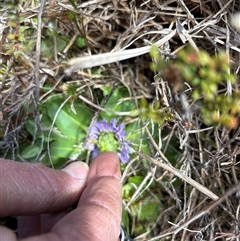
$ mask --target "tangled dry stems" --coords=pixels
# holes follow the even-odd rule
[[[136,49],[155,43],[170,33],[177,31],[171,38],[159,47],[166,60],[173,58],[188,43],[197,50],[203,49],[212,54],[223,48],[230,57],[230,70],[238,76],[239,72],[240,35],[229,23],[230,14],[240,11],[239,1],[216,0],[212,1],[197,0],[137,1],[98,0],[94,1],[75,1],[77,10],[67,0],[59,1],[51,0],[41,5],[29,0],[18,3],[18,8],[11,8],[3,5],[0,11],[0,50],[1,58],[0,107],[1,137],[0,144],[2,157],[11,149],[13,159],[19,154],[19,144],[25,139],[24,123],[30,114],[38,118],[37,107],[56,91],[61,92],[62,81],[69,82],[80,81],[87,92],[86,97],[90,103],[96,103],[92,93],[103,85],[123,85],[127,87],[133,101],[145,97],[151,102],[158,101],[166,108],[174,108],[169,101],[168,83],[161,78],[157,78],[149,69],[150,58],[147,54],[99,67],[104,76],[104,80],[86,68],[73,73],[69,79],[64,74],[68,60],[73,57],[112,52],[122,51],[126,49]],[[149,167],[142,159],[141,154],[127,165],[123,175],[124,183],[130,175],[147,172],[143,185],[155,180],[159,188],[137,188],[133,198],[139,198],[146,193],[164,207],[154,223],[139,222],[132,216],[131,203],[125,203],[132,222],[130,231],[141,240],[186,240],[228,240],[239,240],[239,180],[240,128],[229,130],[225,128],[206,127],[202,122],[199,110],[193,111],[191,122],[184,122],[184,113],[179,109],[174,109],[174,122],[166,125],[159,130],[159,140],[155,141],[148,130],[149,122],[144,129],[149,135],[149,147],[152,153],[152,157],[143,157],[156,165],[148,171]],[[52,55],[46,56],[40,50],[40,45],[51,28],[56,32],[53,38]],[[24,41],[18,40],[20,23],[33,31]],[[220,91],[228,94],[239,89],[239,77],[236,85],[222,86]],[[85,48],[76,48],[75,41],[79,36],[88,40]],[[68,36],[68,44],[58,52],[58,38],[66,39]],[[167,149],[177,154],[178,158],[172,163],[167,159]],[[37,109],[23,115],[23,105],[25,110],[32,102]],[[12,16],[11,12],[15,14],[16,25],[11,28],[7,23]],[[36,43],[26,52],[23,45],[32,39]],[[41,89],[47,82],[51,83],[51,90],[43,94]],[[42,25],[37,25],[36,19],[42,16]],[[14,40],[7,39],[10,32],[16,36]],[[187,100],[189,107],[193,104],[191,98]],[[199,184],[188,182],[185,176]],[[171,170],[164,169],[164,165],[171,167]],[[191,88],[185,91],[190,96]],[[218,197],[223,197],[215,206]],[[141,225],[141,232],[135,230]],[[172,145],[178,143],[179,149]],[[181,182],[176,187],[174,182]],[[12,48],[11,54],[6,52]]]

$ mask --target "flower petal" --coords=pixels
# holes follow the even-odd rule
[[[117,141],[119,144],[117,148],[119,148],[119,150],[117,153],[121,161],[121,162],[126,163],[129,161],[129,154],[133,152],[133,148],[132,150],[131,145],[128,141],[125,140],[126,134],[124,130],[125,125],[123,123],[118,126],[117,127],[117,122],[116,118],[114,118],[109,123],[104,119],[100,121],[95,121],[92,125],[89,131],[89,139],[86,143],[85,147],[90,151],[92,151],[92,156],[93,158],[97,156],[100,152],[98,146],[104,146],[103,150],[107,151],[108,147],[112,150],[108,150],[111,151],[117,147],[112,148],[109,144]],[[106,133],[113,133],[113,138],[116,140],[113,140],[105,144],[104,145],[105,140],[102,135],[106,137]],[[108,138],[104,138],[107,140],[109,140]],[[101,143],[100,145],[100,140],[98,139],[101,139]],[[103,139],[103,144],[102,142]],[[104,147],[106,146],[107,148]]]

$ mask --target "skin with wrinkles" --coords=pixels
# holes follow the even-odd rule
[[[63,241],[73,240],[96,241],[100,240],[111,241],[118,241],[121,218],[121,186],[120,179],[121,177],[118,157],[113,153],[103,153],[94,159],[90,167],[89,171],[85,164],[78,162],[72,163],[63,170],[53,170],[38,164],[18,163],[12,161],[0,160],[0,216],[21,215],[34,215],[32,216],[23,216],[19,218],[19,238],[23,241]],[[17,240],[13,232],[4,227],[0,227],[0,240],[16,241]],[[66,209],[74,203],[78,203],[77,208],[67,214]]]
[[[2,209],[0,213],[2,217],[12,215],[26,215],[30,214],[32,215],[52,211],[58,211],[59,207],[63,206],[68,207],[77,201],[81,193],[83,188],[86,184],[86,180],[82,180],[70,179],[68,173],[57,170],[50,169],[40,164],[34,164],[14,162],[12,161],[1,160],[0,165],[0,170],[1,174],[0,178],[2,186],[1,191],[0,202],[2,206],[9,207],[6,209]],[[85,166],[80,166],[80,173],[86,174],[86,170]],[[27,206],[33,207],[30,211]],[[51,196],[51,199],[46,198],[46,196]],[[69,195],[71,195],[71,199],[69,199]]]

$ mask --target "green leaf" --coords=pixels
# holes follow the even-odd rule
[[[157,58],[159,61],[160,57],[160,53],[158,47],[154,45],[152,45],[149,53],[151,57],[152,58],[156,60]]]
[[[43,134],[45,142],[46,141],[50,141],[60,139],[65,139],[66,137],[55,127],[53,127],[51,131],[50,136],[49,135],[51,125],[47,126],[43,126],[45,125],[41,123],[41,125],[42,133],[39,131],[36,133],[37,137],[42,137],[42,134]],[[29,133],[33,136],[35,135],[35,131],[36,125],[33,119],[28,119],[26,123],[26,127]]]
[[[122,195],[124,199],[130,200],[131,197],[135,190],[135,188],[132,184],[128,182],[129,183],[125,183],[127,184],[123,185],[122,191]]]
[[[111,96],[108,101],[106,105],[105,104],[105,109],[111,110],[115,112],[125,112],[133,110],[136,108],[134,101],[130,100],[124,100],[124,98],[129,97],[129,95],[128,90],[124,87],[118,87],[120,88],[116,88],[116,89]],[[107,119],[105,120],[110,121],[111,119],[116,117],[115,115],[110,113],[104,112],[102,111],[100,114],[101,117]]]
[[[143,130],[143,124],[141,123],[135,123],[137,122],[129,124],[125,128],[125,130],[127,134],[127,140],[131,142],[129,143],[132,143],[132,148],[138,151],[145,153],[146,155],[150,155],[149,140],[149,138],[146,132],[144,131]],[[154,129],[154,133],[156,133],[156,129],[157,131],[158,129],[157,123],[153,125]],[[151,132],[152,132],[152,130],[148,130]],[[141,148],[139,151],[139,147],[141,147]]]
[[[64,163],[70,159],[74,159],[74,160],[80,156],[83,157],[86,155],[86,151],[81,150],[82,147],[79,144],[75,139],[68,139],[66,140],[59,140],[55,141],[50,144],[50,154],[52,162],[54,166],[54,168],[60,168]]]
[[[129,177],[128,182],[129,183],[133,183],[138,186],[141,184],[144,179],[144,177],[142,176],[131,176],[133,177]]]
[[[72,6],[73,6],[75,10],[79,10],[77,8],[77,5],[76,5],[74,0],[68,0]]]
[[[40,145],[36,143],[34,145],[30,145],[23,149],[20,154],[22,158],[26,159],[30,159],[34,158],[39,154],[40,150]]]
[[[105,96],[109,95],[112,89],[112,86],[108,85],[104,85],[99,88],[103,91],[103,95]]]
[[[55,121],[54,125],[55,124],[62,134],[66,136],[70,139],[72,139],[76,140],[85,138],[87,128],[89,125],[92,118],[92,113],[88,110],[86,106],[84,106],[79,103],[74,105],[74,111],[72,108],[70,103],[67,103],[60,109],[61,104],[63,103],[63,99],[57,99],[47,104],[47,107],[48,113],[52,121],[56,120]]]
[[[144,221],[153,222],[156,220],[160,213],[162,209],[162,205],[155,199],[150,198],[146,198],[144,201],[144,203],[141,208],[138,217],[140,221]]]
[[[59,36],[56,36],[57,45],[56,43],[57,48],[57,52],[62,52],[64,50],[67,45],[67,39],[64,39]]]
[[[41,40],[41,53],[43,53],[44,57],[45,57],[49,58],[53,56],[53,41],[52,41],[48,38],[45,39],[44,38],[42,42]]]
[[[60,158],[69,158],[78,153],[80,148],[76,147],[77,143],[76,140],[72,139],[68,139],[66,140],[58,140],[51,143],[50,148],[50,152],[52,160],[56,160]]]
[[[86,39],[81,37],[78,37],[76,40],[76,45],[80,48],[82,48],[86,46]]]
[[[125,229],[128,234],[130,233],[130,221],[129,216],[127,211],[123,208],[122,215],[122,223]]]

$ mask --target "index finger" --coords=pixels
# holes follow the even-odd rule
[[[98,241],[102,240],[109,241],[118,240],[120,229],[122,205],[121,202],[121,188],[122,186],[120,181],[121,177],[119,160],[116,154],[112,153],[103,153],[94,159],[90,167],[87,185],[81,197],[77,208],[66,216],[64,222],[68,222],[72,225],[65,225],[61,224],[61,220],[51,231],[60,233],[64,232],[65,234],[71,232],[75,237],[78,235],[79,240]],[[70,226],[72,230],[65,230],[69,228]]]

